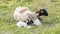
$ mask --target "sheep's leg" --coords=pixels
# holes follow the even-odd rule
[[[28,26],[25,22],[21,21],[20,20],[17,24],[18,27],[24,27],[31,28],[31,26]]]
[[[23,23],[24,27],[31,28],[31,26],[30,26],[25,23],[24,25]]]
[[[31,20],[27,20],[27,25],[29,25],[33,24],[33,21]]]
[[[42,25],[38,18],[34,21],[33,25],[34,24],[38,26],[41,26]]]
[[[18,27],[27,27],[27,24],[25,22],[21,21],[20,20],[17,24]]]

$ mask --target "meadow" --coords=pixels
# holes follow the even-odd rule
[[[0,0],[0,34],[60,34],[60,0]],[[38,10],[43,7],[47,10],[48,14],[47,18],[46,16],[41,16],[42,20],[41,23],[42,21],[42,26],[40,27],[35,26],[37,25],[32,25],[32,28],[30,29],[22,27],[24,28],[18,28],[16,25],[17,21],[14,20],[13,15],[15,8],[19,6],[21,6],[21,7],[25,6],[29,8],[32,12]]]

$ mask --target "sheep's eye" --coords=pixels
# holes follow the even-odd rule
[[[43,13],[43,11],[40,12]]]

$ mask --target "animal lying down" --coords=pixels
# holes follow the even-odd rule
[[[27,22],[19,21],[17,24],[17,26],[20,27],[24,27],[31,28],[31,26],[29,25],[34,24],[38,26],[41,26],[42,25],[38,18],[35,16],[35,18],[33,14],[32,16],[30,15],[29,19],[32,19],[30,20],[25,21]]]
[[[25,28],[25,26],[29,28],[29,27],[32,28],[28,25],[33,24],[34,24],[38,26],[42,25],[39,19],[40,16],[45,15],[43,16],[48,16],[48,14],[46,10],[44,8],[39,10],[35,12],[31,12],[29,8],[25,7],[17,7],[14,12],[14,18],[17,22],[18,20],[17,26],[20,27],[24,26]]]

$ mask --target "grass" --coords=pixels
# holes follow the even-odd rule
[[[44,1],[40,0],[0,0],[0,34],[60,34],[60,0],[42,0]],[[16,22],[13,18],[13,13],[15,9],[17,6],[26,6],[27,7],[32,11],[38,10],[43,7],[46,8],[47,11],[49,15],[48,17],[43,16],[40,18],[44,19],[41,21],[43,25],[42,27],[38,27],[34,25],[33,24],[31,29],[25,28],[19,28],[16,26],[17,20]]]

